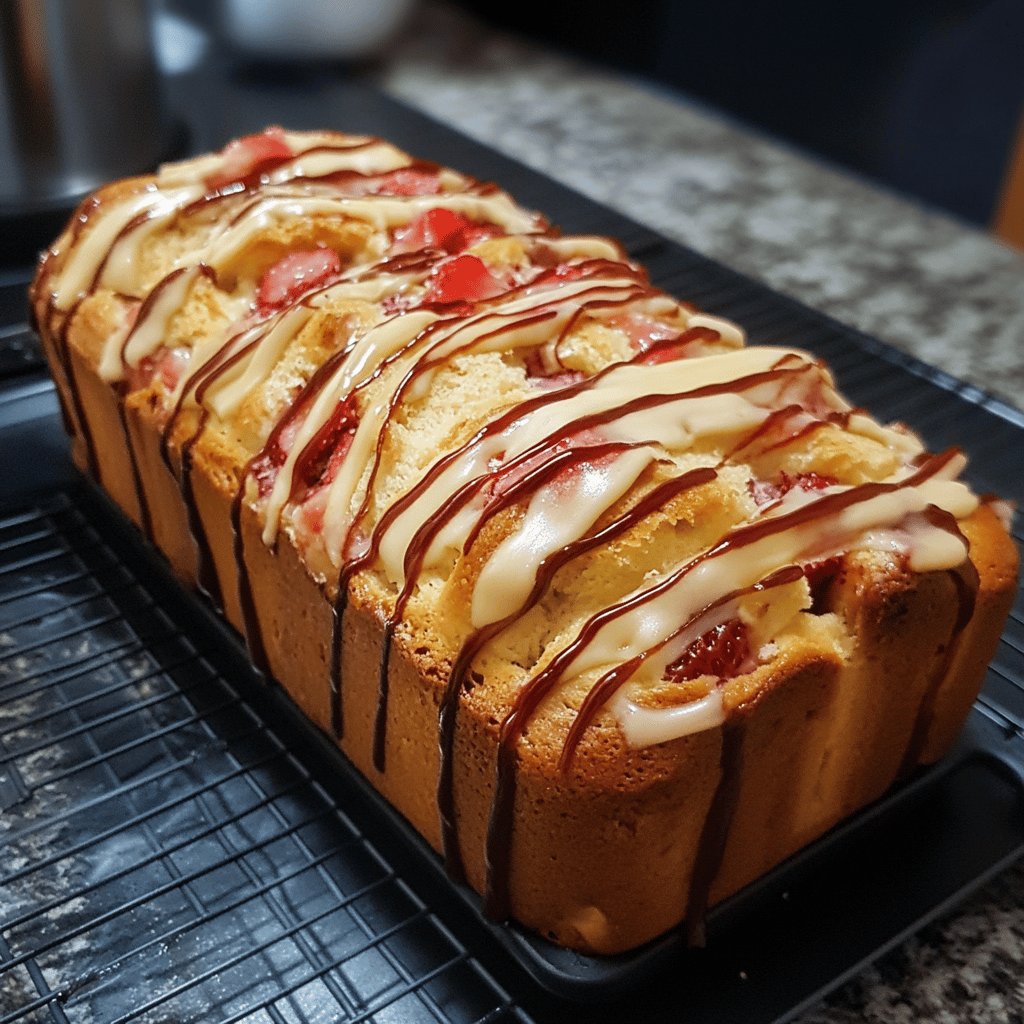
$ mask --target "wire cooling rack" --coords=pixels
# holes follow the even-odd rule
[[[65,493],[0,519],[0,807],[4,808],[0,833],[0,1021],[293,1021],[498,1021],[520,1019],[509,998],[328,793],[227,679],[204,645],[193,642],[82,511],[83,496]]]

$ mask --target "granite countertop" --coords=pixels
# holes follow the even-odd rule
[[[504,152],[686,244],[1021,407],[1024,390],[1024,257],[976,230],[800,154],[686,98],[585,65],[486,28],[454,9],[432,4],[422,8],[373,77],[386,91]],[[1024,865],[1001,875],[954,912],[909,939],[800,1019],[806,1022],[899,1021],[924,1020],[1002,1024],[1024,1020]]]
[[[484,27],[457,10],[431,3],[404,33],[376,76],[385,91],[659,231],[1021,407],[1024,390],[1024,257],[979,231],[792,150],[682,96],[594,68]]]

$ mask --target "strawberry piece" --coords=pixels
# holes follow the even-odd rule
[[[164,348],[155,354],[142,359],[134,370],[129,369],[129,387],[134,390],[147,386],[159,379],[166,389],[173,392],[177,386],[188,365],[191,353],[188,349],[177,348],[173,349]]]
[[[338,171],[326,177],[324,181],[329,183],[341,194],[354,197],[370,195],[413,196],[438,194],[443,190],[437,171],[414,167],[406,167],[379,174],[366,174],[352,170]]]
[[[258,494],[260,498],[266,497],[271,491],[280,468],[286,457],[286,453],[280,448],[275,446],[260,455],[252,464],[250,468],[250,474],[256,484]]]
[[[433,270],[429,287],[422,301],[424,305],[444,305],[462,302],[477,302],[502,293],[508,289],[504,283],[492,275],[486,264],[475,255],[463,254],[438,264]]]
[[[211,190],[219,189],[235,182],[241,182],[290,158],[294,155],[284,136],[283,129],[273,126],[260,133],[245,136],[228,143],[221,152],[222,163],[220,170],[207,177],[205,184]]]
[[[787,476],[791,480],[795,480],[795,485],[806,491],[821,490],[834,485],[838,482],[835,478],[819,474],[815,472],[798,473],[795,478],[789,477],[784,472],[783,476]],[[793,484],[791,483],[787,490],[792,488]]]
[[[597,430],[587,429],[568,437],[560,438],[550,447],[519,464],[499,472],[487,489],[489,497],[500,497],[526,476],[558,454],[568,450],[602,443],[605,439]],[[567,465],[550,481],[550,485],[564,492],[572,489],[576,481],[587,465],[596,467],[609,464],[617,456],[607,454]],[[499,464],[489,466],[492,470],[501,468]]]
[[[408,196],[439,194],[443,188],[436,172],[415,168],[400,168],[373,178],[371,190],[372,194]]]
[[[674,682],[681,682],[708,675],[724,678],[730,678],[738,673],[751,656],[748,627],[739,619],[732,619],[707,631],[691,643],[676,660],[666,668],[666,677]]]
[[[326,283],[340,272],[341,262],[338,253],[325,247],[319,247],[315,249],[299,251],[290,253],[274,264],[264,274],[257,289],[256,304],[259,315],[266,315],[291,303],[301,295],[313,288]]]
[[[295,462],[294,479],[309,488],[317,484],[329,483],[340,467],[351,446],[354,434],[359,422],[353,398],[349,398],[338,404],[330,417],[307,444]]]
[[[435,207],[425,211],[412,220],[408,225],[395,231],[393,238],[392,253],[412,252],[428,248],[439,249],[455,254],[476,243],[504,233],[500,226],[488,223],[477,223],[457,212],[441,207]]]
[[[814,472],[799,473],[794,475],[781,471],[777,479],[768,481],[751,478],[747,483],[747,489],[756,504],[760,507],[779,499],[796,487],[807,492],[823,489],[838,483],[837,479]]]
[[[679,336],[678,330],[642,313],[628,312],[608,319],[609,325],[617,328],[626,333],[633,348],[639,352],[646,352],[657,343]],[[671,357],[654,358],[653,362],[662,362]]]
[[[759,508],[780,499],[786,491],[775,481],[750,478],[747,482],[747,488],[750,495]]]

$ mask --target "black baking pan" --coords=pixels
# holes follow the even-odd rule
[[[676,933],[626,955],[598,959],[563,950],[518,928],[485,921],[474,894],[447,881],[437,857],[278,692],[252,672],[238,638],[203,601],[178,589],[161,558],[69,467],[52,389],[43,377],[23,372],[0,393],[0,473],[8,483],[0,527],[0,1021],[103,1021],[561,1020],[571,1013],[593,1020],[775,1021],[791,1017],[1018,858],[1024,849],[1024,601],[1019,601],[983,690],[955,751],[711,913],[707,949],[690,951]],[[375,132],[418,154],[497,181],[570,231],[602,232],[622,239],[663,287],[746,326],[751,340],[800,345],[827,357],[846,393],[880,417],[906,420],[935,448],[959,442],[971,458],[967,477],[976,488],[1019,500],[1024,415],[664,238],[366,88],[324,80],[313,97],[230,81],[193,135],[198,149],[271,122]],[[0,334],[29,345],[23,322],[4,305]]]

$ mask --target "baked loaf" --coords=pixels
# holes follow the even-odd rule
[[[31,299],[79,465],[110,493],[185,581],[203,589],[247,640],[252,656],[445,858],[452,876],[469,881],[494,917],[512,916],[564,945],[606,954],[629,949],[685,921],[692,941],[701,942],[704,912],[950,747],[976,695],[1013,595],[1017,561],[1001,502],[979,499],[957,478],[965,461],[956,450],[930,455],[906,426],[880,424],[842,399],[821,363],[788,345],[745,347],[741,329],[656,290],[613,240],[565,236],[496,187],[418,160],[376,138],[270,129],[210,155],[107,186],[85,201],[40,264]]]

